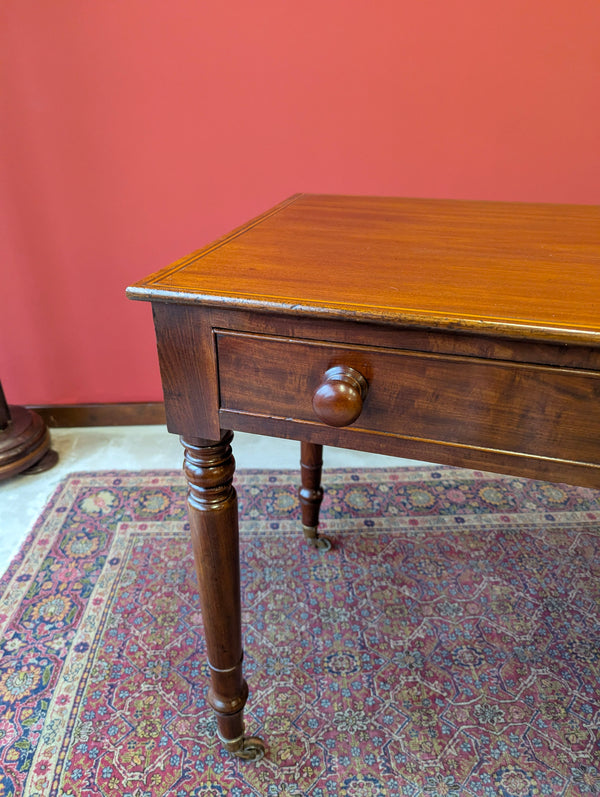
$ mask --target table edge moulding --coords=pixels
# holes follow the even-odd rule
[[[323,444],[599,488],[600,476],[600,206],[297,194],[213,243],[128,288],[128,297],[152,302],[168,429],[182,437],[188,506],[211,675],[208,699],[216,714],[220,739],[233,754],[252,759],[264,754],[263,741],[244,735],[243,710],[248,691],[243,677],[237,503],[234,487],[233,430],[295,439],[301,442],[301,482],[299,494],[305,536],[317,547],[329,547],[318,532]]]

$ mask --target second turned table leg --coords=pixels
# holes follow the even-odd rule
[[[319,516],[320,507],[323,497],[323,490],[321,484],[321,478],[323,461],[322,456],[323,446],[319,444],[301,442],[301,486],[298,493],[301,505],[303,530],[305,537],[312,546],[324,550],[329,550],[331,546],[330,540],[318,534]]]
[[[226,431],[219,442],[190,437],[181,440],[185,450],[184,471],[188,484],[188,511],[192,544],[197,574],[211,679],[208,700],[216,715],[219,736],[227,750],[242,758],[255,760],[263,757],[265,750],[262,740],[244,735],[243,709],[248,695],[248,688],[242,673],[243,650],[242,646],[238,515],[237,495],[232,483],[235,467],[231,446],[232,432]]]

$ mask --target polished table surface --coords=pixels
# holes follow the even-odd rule
[[[304,526],[317,538],[321,445],[333,445],[600,488],[600,207],[586,206],[310,195],[292,197],[209,246],[129,287],[128,296],[152,302],[169,431],[182,435],[189,492],[188,506],[211,671],[210,703],[216,711],[221,739],[232,752],[250,758],[262,754],[261,741],[244,738],[242,714],[248,691],[242,676],[237,518],[230,429],[302,440],[302,501]]]

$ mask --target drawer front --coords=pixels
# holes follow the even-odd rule
[[[348,425],[348,429],[422,440],[544,457],[575,462],[600,463],[600,377],[599,373],[464,357],[334,344],[217,330],[216,335],[221,409],[244,414],[322,424],[313,407],[313,398],[328,370],[341,365],[362,375],[369,386],[358,418]]]

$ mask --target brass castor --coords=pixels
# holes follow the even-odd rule
[[[326,552],[330,550],[332,546],[332,544],[329,538],[318,535],[318,526],[309,526],[303,525],[302,527],[305,538],[309,545],[310,545],[316,549]]]
[[[227,751],[231,753],[235,756],[243,760],[252,761],[260,761],[265,755],[266,749],[264,741],[258,737],[250,737],[242,736],[233,740],[226,740],[219,736]]]

